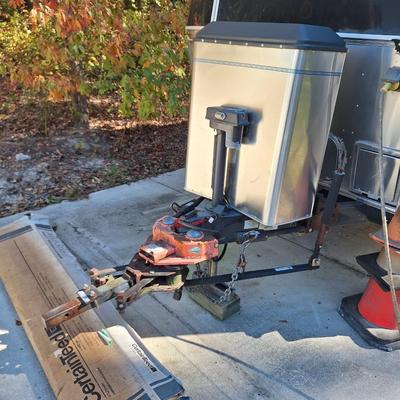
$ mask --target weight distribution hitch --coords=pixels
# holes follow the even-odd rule
[[[172,292],[175,299],[180,300],[184,286],[189,287],[213,285],[229,282],[224,294],[219,301],[223,302],[229,297],[236,281],[314,270],[320,267],[320,252],[330,224],[344,174],[345,155],[342,142],[332,134],[331,138],[338,147],[338,159],[342,160],[342,164],[338,164],[325,204],[313,253],[307,263],[296,265],[291,265],[252,271],[244,271],[247,263],[245,253],[249,245],[254,242],[265,240],[271,237],[296,232],[309,232],[310,220],[282,226],[275,230],[245,229],[249,218],[229,207],[224,197],[223,187],[224,183],[227,148],[240,146],[244,130],[249,123],[247,111],[238,109],[211,107],[206,111],[211,127],[216,130],[214,150],[214,161],[212,186],[213,190],[212,207],[202,209],[198,208],[205,198],[200,197],[182,205],[172,204],[174,215],[162,217],[154,224],[151,235],[127,265],[101,270],[95,268],[90,271],[90,283],[78,291],[75,298],[47,312],[43,316],[46,327],[52,328],[108,301],[115,300],[117,309],[122,312],[133,302],[146,294],[153,292]],[[228,243],[237,243],[241,245],[240,255],[232,274],[216,275],[217,264],[224,256]],[[223,113],[229,123],[223,124],[215,117]],[[194,278],[188,279],[190,266],[195,267]],[[200,266],[208,262],[208,273]],[[221,245],[224,249],[219,253]]]

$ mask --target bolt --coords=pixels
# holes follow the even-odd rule
[[[125,306],[123,305],[125,304],[120,303],[119,305],[118,303],[118,309],[122,310],[122,308],[123,310]]]
[[[163,218],[162,223],[169,226],[169,225],[173,225],[174,224],[176,219],[174,217],[168,216]]]
[[[189,230],[186,234],[186,238],[192,240],[198,240],[202,239],[204,235],[203,232],[195,230]]]

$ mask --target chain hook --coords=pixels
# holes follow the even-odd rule
[[[239,274],[243,272],[247,264],[245,253],[247,249],[250,245],[253,242],[259,237],[260,233],[257,231],[251,231],[246,234],[247,238],[241,245],[241,247],[239,256],[238,261],[235,266],[231,276],[231,280],[228,285],[223,294],[216,303],[220,304],[226,301],[230,296],[234,288],[235,284],[239,277]]]

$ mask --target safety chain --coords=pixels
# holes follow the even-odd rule
[[[231,276],[231,280],[228,284],[227,288],[225,290],[223,295],[216,301],[214,301],[217,305],[227,301],[231,295],[231,294],[238,279],[240,273],[244,272],[245,268],[247,264],[245,253],[247,249],[252,242],[257,239],[260,233],[257,231],[251,231],[246,234],[249,238],[242,243],[239,257],[238,261],[234,268],[233,272]]]
[[[205,271],[201,268],[201,264],[196,264],[195,267],[196,267],[196,271],[193,273],[193,277],[196,278],[202,278],[206,276],[207,275],[206,271]]]

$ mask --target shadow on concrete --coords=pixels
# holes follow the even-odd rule
[[[338,310],[342,298],[362,291],[365,284],[366,278],[360,279],[354,276],[352,281],[344,275],[345,280],[358,289],[352,289],[348,287],[340,288],[343,277],[336,282],[325,275],[336,273],[327,269],[323,273],[327,279],[324,284],[330,287],[325,289],[319,281],[318,272],[301,273],[302,279],[306,278],[309,286],[295,286],[299,279],[294,276],[274,278],[243,282],[238,291],[241,297],[241,311],[224,321],[218,320],[190,299],[185,292],[181,302],[174,301],[168,294],[153,294],[141,299],[126,311],[125,318],[143,338],[149,337],[166,336],[176,337],[189,334],[210,334],[243,332],[247,336],[258,339],[264,336],[277,333],[287,342],[294,342],[309,339],[316,339],[342,337],[349,338],[356,346],[366,349],[372,349],[352,329],[339,314]],[[344,274],[351,275],[358,275],[358,273],[347,269]],[[264,286],[268,282],[276,285],[268,287]],[[143,319],[147,320],[148,324],[143,324]]]
[[[305,400],[316,400],[315,398],[310,396],[293,386],[284,381],[285,380],[277,379],[274,375],[269,374],[253,365],[250,364],[240,359],[217,349],[209,347],[199,343],[194,342],[184,338],[178,337],[176,339],[183,342],[200,348],[214,353],[219,356],[228,359],[249,370],[253,373],[259,374],[262,378],[267,380],[275,384],[277,383],[297,395],[301,398]]]

